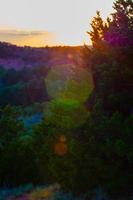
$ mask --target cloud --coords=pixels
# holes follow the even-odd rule
[[[1,28],[0,32],[0,36],[9,36],[13,37],[16,36],[14,37],[18,36],[23,37],[24,36],[28,37],[29,36],[38,36],[45,35],[43,36],[47,35],[45,36],[49,35],[52,35],[52,33],[45,31],[34,31],[20,30],[5,30],[7,29],[3,30],[5,29],[2,30]]]
[[[0,41],[8,42],[14,44],[21,46],[31,46],[38,47],[47,45],[52,46],[56,45],[56,35],[54,33],[46,31],[42,31],[28,30],[24,30],[6,29],[0,29]]]

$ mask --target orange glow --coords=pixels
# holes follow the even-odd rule
[[[27,36],[29,35],[23,37],[21,34],[17,36],[15,35],[2,35],[0,30],[0,40],[10,42],[19,45],[42,46],[50,45],[48,46],[57,45],[82,45],[84,42],[89,43],[90,41],[88,36],[86,33],[90,28],[90,23],[92,19],[95,15],[97,10],[101,11],[103,19],[105,18],[112,12],[112,8],[113,0],[95,0],[91,1],[87,0],[55,0],[57,1],[51,0],[25,0],[21,1],[15,0],[2,0],[0,10],[0,27],[6,27],[4,28],[12,27],[13,29],[26,30],[39,30],[50,33],[54,34],[54,38],[51,38],[51,35],[36,35]]]
[[[56,41],[55,34],[49,32],[39,31],[20,30],[14,29],[1,29],[0,32],[0,41],[5,41],[9,43],[11,43],[20,46],[25,46],[40,47],[45,46],[47,43],[49,46],[53,46],[56,45]]]
[[[68,147],[66,141],[66,137],[63,135],[61,135],[58,139],[58,140],[54,146],[54,150],[55,154],[60,155],[58,156],[63,156],[67,154],[68,152]]]

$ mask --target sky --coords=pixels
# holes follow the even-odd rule
[[[97,10],[101,11],[102,18],[106,18],[112,11],[113,0],[0,0],[0,40],[10,42],[19,45],[41,46],[68,45],[80,45],[84,43],[90,43],[89,37],[86,32],[91,29],[89,25]]]

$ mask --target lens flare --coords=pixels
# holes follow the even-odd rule
[[[92,91],[93,87],[93,83],[91,73],[85,69],[80,67],[77,67],[73,65],[59,65],[61,66],[57,66],[53,67],[47,76],[45,80],[48,93],[50,97],[54,98],[71,99],[76,100],[83,103],[84,102],[86,101]]]
[[[67,142],[66,136],[64,135],[60,135],[60,137],[59,137],[57,142],[55,143],[54,148],[54,153],[60,156],[63,156],[67,154],[68,152],[68,146],[66,142]]]

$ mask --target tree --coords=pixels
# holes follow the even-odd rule
[[[125,47],[132,46],[133,44],[133,1],[131,0],[117,0],[114,4],[113,9],[114,7],[114,13],[112,14],[112,18],[113,18],[109,23],[109,27],[110,27],[108,31],[107,31],[105,35],[105,39],[109,44],[114,46],[114,45],[118,47],[118,46]]]
[[[89,32],[87,33],[89,34],[94,48],[97,48],[103,40],[104,38],[104,34],[107,29],[107,27],[108,27],[106,22],[102,21],[104,20],[102,19],[99,11],[97,11],[96,16],[97,17],[94,17],[91,24],[92,30]]]
[[[18,114],[14,108],[8,105],[3,109],[1,110],[0,117],[0,149],[3,150],[7,146],[24,131],[24,127],[22,122],[18,120]]]
[[[93,99],[94,103],[97,97],[101,99],[104,108],[107,113],[111,113],[115,111],[119,111],[125,115],[131,113],[133,104],[132,103],[133,99],[133,95],[131,93],[133,82],[132,83],[133,77],[132,68],[133,62],[132,58],[133,54],[133,2],[129,0],[117,0],[114,4],[114,11],[112,21],[108,18],[106,22],[104,23],[101,17],[99,12],[97,12],[97,16],[93,20],[91,24],[92,26],[92,31],[88,33],[91,37],[93,45],[93,48],[91,52],[91,56],[89,56],[93,78],[95,88],[93,92]]]
[[[100,185],[111,194],[118,194],[126,195],[126,193],[131,194],[131,186],[133,182],[133,174],[131,170],[133,163],[132,157],[133,153],[131,146],[131,140],[133,143],[133,126],[131,125],[133,106],[133,97],[132,93],[133,79],[133,69],[132,71],[133,62],[133,2],[129,0],[117,0],[114,4],[114,12],[112,15],[112,20],[108,19],[106,23],[106,27],[104,28],[102,20],[99,16],[95,17],[92,23],[92,30],[90,35],[93,43],[93,48],[89,50],[88,57],[89,63],[88,68],[92,70],[94,85],[94,89],[91,96],[91,115],[82,128],[80,134],[86,138],[86,142],[81,159],[83,159],[84,164],[81,168],[83,171],[83,177],[84,181],[89,187],[88,179],[91,180],[93,187]]]

